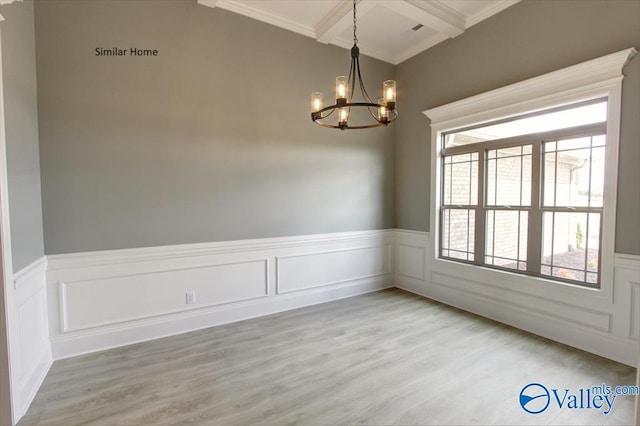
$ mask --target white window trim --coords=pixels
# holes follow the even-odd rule
[[[617,195],[618,163],[623,67],[637,52],[634,47],[621,51],[448,104],[427,110],[423,112],[431,121],[431,177],[430,222],[432,250],[432,270],[451,273],[474,280],[490,281],[493,286],[535,295],[546,292],[565,293],[569,297],[579,294],[588,299],[613,301],[613,274],[615,257],[615,223]],[[440,238],[439,229],[441,196],[440,191],[441,170],[440,153],[442,147],[440,142],[442,133],[474,125],[490,122],[523,114],[597,98],[606,98],[608,103],[606,160],[605,169],[605,188],[601,264],[601,283],[600,290],[541,278],[509,273],[438,258]],[[505,280],[504,274],[509,274],[509,281]]]

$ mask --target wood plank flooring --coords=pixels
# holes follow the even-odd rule
[[[30,409],[19,425],[228,425],[443,424],[633,424],[634,397],[618,397],[610,414],[604,415],[601,411],[551,408],[538,415],[525,414],[518,402],[520,390],[530,382],[542,383],[551,388],[572,389],[605,383],[612,385],[635,385],[634,369],[396,289],[392,289],[315,306],[55,362]]]

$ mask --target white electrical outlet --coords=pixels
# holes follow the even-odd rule
[[[193,291],[187,291],[185,297],[186,295],[186,304],[195,304],[195,292]]]

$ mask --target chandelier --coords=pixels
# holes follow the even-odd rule
[[[352,129],[361,129],[385,126],[397,120],[396,101],[396,80],[387,80],[383,82],[383,97],[379,99],[377,103],[372,102],[365,88],[360,71],[358,40],[356,34],[356,6],[357,0],[353,0],[353,34],[354,44],[351,50],[351,64],[349,76],[337,76],[336,81],[336,103],[323,108],[323,96],[321,92],[313,92],[311,98],[311,120],[317,124],[324,127],[343,130]],[[369,119],[369,124],[363,124],[349,125],[352,109],[367,110],[373,120]],[[360,89],[362,102],[353,102],[356,88]],[[337,125],[335,118],[332,123],[323,121],[333,115],[337,110]]]

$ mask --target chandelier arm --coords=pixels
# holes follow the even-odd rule
[[[361,75],[359,63],[359,58],[356,58],[357,68],[357,74],[361,91],[365,100],[370,103],[373,103],[367,92],[362,78]]]
[[[328,107],[327,107],[317,112],[321,114],[323,112],[327,112],[329,113],[324,116],[319,116],[318,119],[323,119],[327,118],[333,114],[336,110],[336,108]]]
[[[351,63],[351,67],[348,80],[351,85],[351,89],[349,95],[349,101],[350,103],[353,99],[355,93],[355,89],[356,73],[355,74],[356,67],[355,62],[356,64],[357,58],[352,58]]]
[[[348,83],[349,81],[350,83],[353,77],[353,59],[352,59],[349,71],[348,79]]]
[[[372,112],[372,107],[368,107],[367,109],[369,113],[376,121],[380,122],[380,121],[376,115]]]

